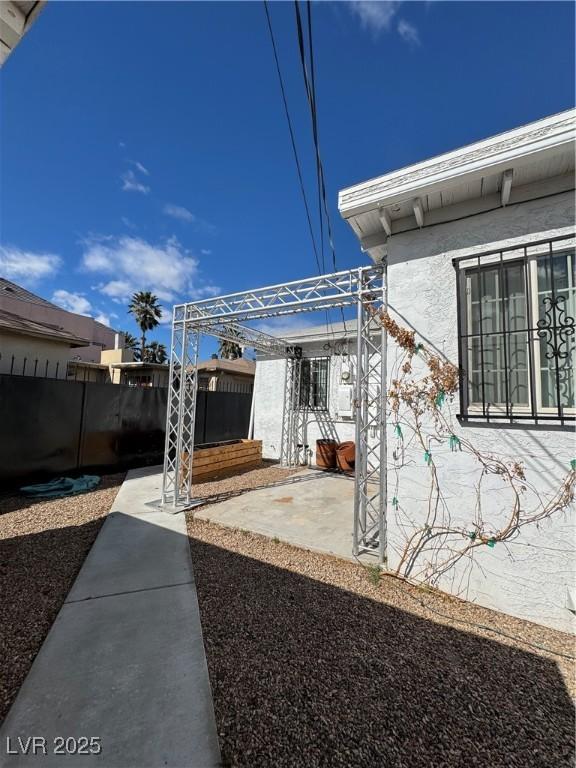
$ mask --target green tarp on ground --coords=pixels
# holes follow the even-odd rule
[[[77,478],[58,478],[47,483],[24,486],[20,488],[20,492],[25,495],[32,498],[54,498],[72,495],[89,491],[95,488],[99,483],[101,478],[97,476],[84,475]]]

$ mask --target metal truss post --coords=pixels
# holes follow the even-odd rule
[[[300,401],[302,349],[289,346],[288,342],[241,323],[266,318],[356,305],[358,319],[356,389],[356,462],[353,547],[354,554],[377,551],[382,564],[386,559],[386,333],[372,317],[372,307],[381,302],[387,307],[387,278],[385,265],[369,266],[174,306],[162,500],[162,505],[180,509],[191,504],[192,469],[197,381],[197,360],[200,332],[255,348],[267,356],[286,358],[285,392],[280,454],[282,466],[298,466],[300,458],[299,444],[305,446],[308,414]]]
[[[171,506],[175,509],[187,506],[191,501],[192,473],[197,385],[197,364],[199,341],[199,331],[191,326],[185,315],[185,307],[181,305],[174,308],[171,348],[170,376],[168,395],[165,450],[162,495],[162,505]]]
[[[384,301],[386,297],[385,281],[381,281],[379,286],[363,283],[360,275],[358,293],[357,316],[356,379],[356,448],[353,550],[355,556],[366,552],[378,554],[380,563],[384,563],[386,559],[386,346],[387,339],[386,332],[374,319],[370,308],[377,302]]]
[[[308,463],[308,449],[309,449],[307,436],[309,415],[308,409],[301,405],[296,415],[296,423],[297,452],[296,461],[297,465],[301,466]]]
[[[301,359],[291,355],[286,361],[283,417],[281,443],[281,455],[280,460],[281,466],[288,467],[299,466],[299,420],[300,398]]]

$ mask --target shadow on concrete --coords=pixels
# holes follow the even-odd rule
[[[556,664],[541,656],[419,617],[395,607],[191,538],[192,557],[223,759],[225,766],[323,766],[401,768],[569,768],[574,760],[574,716],[570,699]]]
[[[201,509],[201,507],[222,502],[258,490],[277,488],[313,482],[329,476],[346,479],[351,482],[355,481],[353,475],[348,475],[337,470],[319,470],[312,468],[302,467],[302,474],[295,474],[281,480],[271,483],[265,482],[258,485],[245,488],[240,488],[202,497],[202,503],[198,505],[195,509]],[[233,477],[240,477],[244,474],[248,474],[252,469],[227,475],[226,479]],[[201,490],[202,484],[193,485],[192,494],[194,497],[194,488]],[[194,515],[194,510],[190,510],[190,514]],[[206,481],[207,484],[215,481]]]

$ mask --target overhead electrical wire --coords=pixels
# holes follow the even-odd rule
[[[294,1],[300,58],[306,93],[311,115],[313,140],[315,150],[318,186],[323,209],[326,220],[334,270],[337,271],[335,250],[333,240],[330,218],[327,204],[324,172],[319,145],[317,111],[316,104],[315,83],[308,73],[302,20],[298,0]],[[308,8],[308,42],[311,73],[314,65],[310,2],[306,3]]]
[[[317,107],[316,100],[314,56],[312,26],[311,1],[307,0],[308,52],[310,75],[307,67],[304,35],[302,19],[298,0],[294,0],[297,33],[300,58],[307,99],[309,106],[312,125],[312,133],[315,151],[320,227],[322,262],[324,266],[323,251],[324,227],[323,220],[325,216],[328,237],[332,258],[334,272],[338,272],[333,234],[327,199],[324,169],[321,157],[319,140]],[[343,309],[340,307],[345,335],[347,332],[346,323]]]
[[[323,274],[324,270],[320,260],[309,207],[305,190],[300,161],[298,155],[293,127],[288,106],[285,88],[280,66],[277,49],[269,12],[268,4],[267,0],[264,0],[264,6],[274,57],[286,117],[291,141],[292,148],[298,176],[300,188],[304,204],[311,239],[316,262],[319,274]]]

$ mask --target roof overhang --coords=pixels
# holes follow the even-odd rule
[[[19,43],[46,4],[46,0],[15,0],[9,1],[3,0],[0,4],[0,66],[2,66],[10,54]]]
[[[90,346],[90,341],[84,338],[79,337],[63,329],[48,324],[35,321],[4,311],[0,310],[0,332],[20,336],[35,338],[62,344],[72,348]]]
[[[522,199],[528,187],[554,179],[561,189],[574,189],[574,155],[576,120],[576,110],[570,110],[459,149],[341,190],[339,194],[339,211],[352,227],[365,250],[378,262],[386,252],[386,241],[395,233],[447,221],[462,212],[454,207],[474,203],[479,211],[514,203]]]
[[[134,362],[112,363],[108,366],[114,369],[140,371],[148,369],[151,370],[162,370],[169,371],[169,367],[168,363],[164,363],[144,362],[136,361]]]

